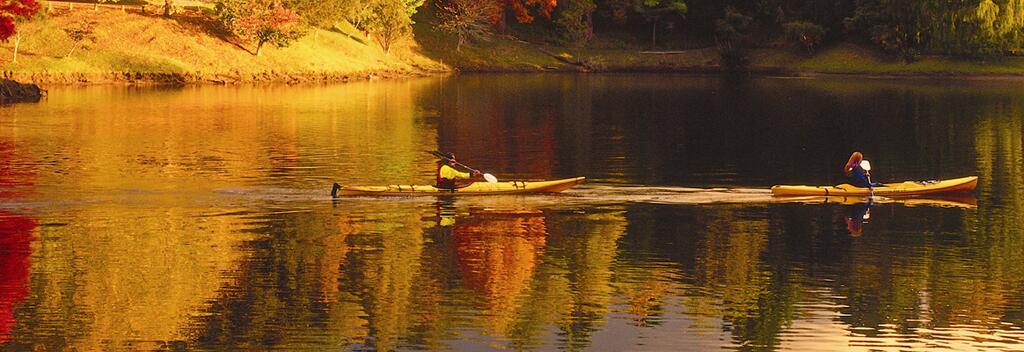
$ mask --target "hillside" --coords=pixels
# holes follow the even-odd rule
[[[96,11],[89,4],[72,9],[56,6],[43,19],[21,24],[22,37],[17,63],[11,62],[15,38],[0,44],[0,70],[5,78],[37,83],[186,83],[301,82],[342,81],[429,74],[454,70],[473,72],[528,72],[547,71],[716,73],[721,71],[717,49],[709,48],[647,53],[640,41],[613,34],[600,34],[586,49],[561,47],[542,37],[502,35],[490,41],[463,45],[458,51],[451,35],[436,31],[432,18],[424,12],[417,16],[414,28],[415,38],[386,54],[352,26],[312,32],[285,48],[267,46],[261,56],[252,55],[256,45],[220,33],[211,17],[194,10],[168,18],[131,8],[125,13],[117,6],[102,6]],[[809,76],[825,74],[848,74],[874,76],[1024,78],[1024,57],[1002,57],[983,59],[962,59],[926,56],[910,64],[863,46],[846,43],[824,48],[813,55],[786,47],[750,50],[750,71],[754,73],[791,76]]]
[[[106,7],[94,11],[91,6],[77,6],[72,10],[56,8],[43,19],[26,23],[19,27],[22,36],[17,63],[12,63],[14,38],[0,45],[0,67],[9,78],[40,83],[58,83],[126,81],[190,82],[308,81],[361,79],[379,76],[408,75],[449,70],[444,66],[418,53],[414,47],[399,48],[388,55],[357,31],[325,30],[310,34],[285,48],[266,46],[261,56],[252,55],[255,47],[252,43],[238,43],[237,39],[219,34],[212,20],[196,12],[186,12],[169,19],[157,15]],[[83,28],[85,33],[68,33]]]

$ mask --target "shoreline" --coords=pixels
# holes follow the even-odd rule
[[[39,85],[69,86],[74,85],[113,85],[117,84],[136,85],[226,85],[271,83],[276,84],[339,83],[432,76],[445,74],[450,71],[438,70],[407,70],[386,69],[355,72],[293,72],[279,71],[240,73],[164,72],[29,72],[3,71],[1,78],[9,79],[23,83],[31,83]]]
[[[385,69],[356,72],[295,72],[279,71],[238,73],[168,72],[29,72],[3,71],[0,77],[23,83],[52,86],[101,85],[234,85],[257,84],[327,84],[466,74],[541,74],[545,73],[606,74],[660,74],[703,75],[730,75],[717,66],[685,67],[666,67],[658,68],[646,66],[629,67],[625,66],[585,70],[572,66],[525,67],[491,67],[453,68],[449,70],[428,69],[412,70]],[[742,76],[792,78],[796,79],[833,78],[848,78],[909,80],[1015,81],[1024,80],[1024,74],[996,73],[929,72],[900,72],[880,73],[797,70],[785,67],[755,67],[748,70],[732,74]]]

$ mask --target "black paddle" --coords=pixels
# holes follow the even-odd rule
[[[447,162],[453,163],[456,165],[469,170],[474,173],[481,174],[480,170],[477,170],[459,162],[449,158],[447,154],[435,150],[428,152],[437,157]],[[497,183],[498,179],[494,176],[488,173],[482,173],[482,175],[488,183]]]

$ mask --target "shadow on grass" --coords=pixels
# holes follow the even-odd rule
[[[352,40],[364,45],[370,45],[370,44],[367,38],[358,36],[344,31],[340,28],[336,27],[332,27],[326,30],[343,35]]]
[[[217,20],[201,12],[195,11],[181,11],[169,17],[156,13],[144,13],[143,15],[148,17],[169,19],[174,21],[179,29],[191,35],[196,36],[204,34],[218,39],[252,55],[257,55],[254,51],[246,47],[231,33],[227,29],[223,28]]]

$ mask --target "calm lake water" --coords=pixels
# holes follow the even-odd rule
[[[1024,348],[1024,95],[1019,82],[754,79],[659,75],[473,75],[322,86],[270,86],[161,88],[101,87],[53,88],[43,103],[0,107],[0,350],[599,350],[1020,350]],[[330,184],[432,183],[435,161],[425,150],[454,151],[462,161],[506,180],[588,176],[588,184],[560,195],[465,198],[329,198]],[[878,200],[870,205],[847,199],[778,200],[767,192],[772,184],[832,184],[844,182],[840,168],[852,150],[862,150],[873,163],[876,182],[979,176],[977,192],[953,199]]]

